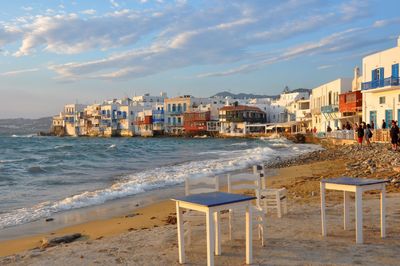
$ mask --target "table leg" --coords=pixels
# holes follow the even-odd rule
[[[251,204],[249,203],[246,208],[246,264],[252,264],[252,221],[252,213]]]
[[[177,223],[178,237],[178,243],[179,259],[179,263],[183,264],[184,262],[185,264],[185,256],[184,239],[184,235],[183,218],[183,214],[182,210],[179,205],[179,202],[176,202]]]
[[[209,209],[206,213],[206,218],[207,238],[207,265],[209,266],[213,266],[214,264],[214,236],[215,232],[214,229],[213,212],[210,210]]]
[[[348,230],[349,228],[349,223],[350,219],[349,214],[350,194],[350,192],[344,191],[344,230]]]
[[[363,210],[362,195],[363,191],[361,187],[356,187],[355,211],[356,213],[356,243],[358,244],[362,244],[363,242]]]
[[[321,216],[322,232],[322,236],[326,236],[327,235],[326,222],[326,212],[325,207],[326,209],[325,202],[325,183],[322,183],[321,181],[320,186],[321,204]]]
[[[218,211],[216,212],[214,212],[214,216],[215,232],[215,255],[221,255],[221,236],[220,219],[220,212]]]
[[[381,197],[380,201],[381,215],[381,237],[384,238],[386,237],[386,202],[385,196],[386,198],[386,193],[385,184],[383,184],[382,187],[380,195]]]

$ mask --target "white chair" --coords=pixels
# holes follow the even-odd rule
[[[261,184],[262,189],[260,191],[260,207],[264,209],[266,214],[268,213],[268,210],[277,210],[277,215],[280,219],[282,216],[282,209],[284,214],[287,214],[287,189],[285,188],[273,189],[275,188],[267,188],[266,183],[266,178],[265,169],[263,165],[254,165],[253,168],[253,173],[260,176],[262,185]]]
[[[263,209],[259,205],[259,200],[260,196],[259,191],[261,187],[261,181],[260,176],[256,174],[240,174],[232,175],[228,174],[228,193],[236,193],[240,192],[243,193],[243,190],[250,190],[255,193],[256,199],[256,205],[253,205],[252,212],[253,224],[257,226],[259,239],[261,239],[262,246],[264,246],[264,235],[266,224],[265,219],[265,215]],[[232,232],[233,228],[234,216],[235,214],[233,210],[229,210],[229,236],[231,241],[233,237]],[[241,215],[244,216],[244,214]]]
[[[189,178],[185,178],[185,194],[186,196],[194,194],[206,193],[219,191],[219,179],[216,175],[216,177]],[[188,246],[191,244],[191,237],[192,231],[194,224],[201,224],[205,219],[205,214],[200,212],[194,211],[188,211],[183,214],[184,227],[185,231],[184,235],[187,239]]]

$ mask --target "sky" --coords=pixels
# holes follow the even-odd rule
[[[400,33],[400,0],[352,0],[348,1],[332,0],[213,0],[206,1],[196,0],[69,0],[14,0],[1,2],[0,15],[0,118],[35,118],[54,115],[61,111],[64,104],[73,103],[95,103],[106,99],[119,98],[147,93],[158,94],[162,91],[171,96],[188,94],[205,97],[223,91],[253,93],[270,95],[279,94],[286,85],[290,88],[312,88],[340,77],[352,77],[354,66],[361,66],[362,56],[396,46],[396,41]]]

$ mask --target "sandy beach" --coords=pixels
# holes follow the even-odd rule
[[[266,246],[262,247],[256,236],[253,243],[255,265],[353,265],[357,264],[374,265],[397,265],[400,258],[398,251],[400,224],[400,210],[398,203],[400,196],[397,180],[399,174],[393,172],[393,156],[399,155],[390,153],[384,145],[376,145],[372,150],[357,151],[356,147],[337,147],[310,154],[294,160],[278,163],[268,170],[267,186],[272,187],[287,187],[289,194],[289,213],[280,219],[274,214],[267,214]],[[138,206],[133,202],[125,207],[123,215],[81,223],[30,236],[0,242],[0,264],[11,265],[112,265],[116,264],[129,265],[178,265],[177,235],[175,221],[175,207],[172,201],[159,199],[152,203],[149,201]],[[350,230],[344,231],[342,227],[342,192],[328,192],[327,201],[328,237],[321,237],[319,181],[323,178],[337,177],[342,175],[391,179],[392,181],[387,187],[388,192],[387,209],[387,239],[380,239],[379,216],[379,196],[375,193],[364,193],[364,245],[355,245],[354,216],[354,204],[353,200],[350,209],[353,222]],[[244,230],[237,230],[235,240],[229,241],[227,231],[227,218],[222,218],[222,255],[215,258],[216,265],[243,265],[245,257]],[[205,226],[200,226],[200,230],[194,232],[192,244],[186,251],[187,259],[190,265],[204,265],[206,258]],[[80,233],[84,236],[72,243],[41,249],[41,240],[72,233]],[[183,194],[183,188],[179,187],[169,192]],[[375,152],[379,152],[381,160],[371,156]],[[363,165],[368,159],[364,156],[370,156],[373,161]],[[236,228],[244,227],[238,222]],[[357,164],[361,165],[358,167],[351,167]]]

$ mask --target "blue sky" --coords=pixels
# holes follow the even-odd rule
[[[0,118],[11,117],[40,117],[58,113],[64,104],[73,102],[86,103],[99,102],[103,99],[130,96],[135,94],[167,92],[170,96],[188,94],[199,96],[210,96],[223,90],[263,94],[279,94],[287,84],[291,89],[302,87],[311,88],[339,77],[351,77],[355,65],[361,66],[361,60],[364,55],[395,46],[400,30],[400,2],[396,0],[377,1],[355,0],[347,1],[319,0],[268,0],[250,1],[222,0],[199,1],[135,0],[88,0],[82,1],[52,0],[2,1],[0,12]]]

